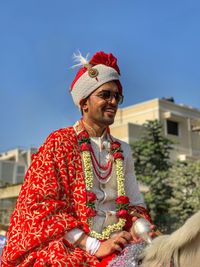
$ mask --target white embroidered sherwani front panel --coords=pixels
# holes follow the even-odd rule
[[[94,218],[94,221],[91,230],[95,230],[96,232],[101,233],[104,227],[115,223],[119,220],[116,216],[116,206],[115,201],[117,197],[117,182],[116,177],[115,166],[113,163],[113,168],[110,176],[105,180],[99,179],[94,170],[93,171],[93,175],[94,179],[93,182],[93,187],[92,191],[97,195],[96,208],[97,214]],[[112,138],[113,140],[121,143],[124,157],[123,165],[124,169],[125,183],[125,188],[126,196],[129,197],[130,203],[137,206],[145,206],[143,198],[139,190],[138,185],[134,172],[134,164],[131,152],[130,146],[126,143],[113,137]],[[109,153],[108,149],[104,148],[104,144],[107,142],[105,133],[102,137],[91,137],[91,144],[95,155],[100,165],[106,165],[109,159]]]

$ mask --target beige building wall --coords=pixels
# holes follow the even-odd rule
[[[144,131],[144,127],[141,125],[140,125],[133,123],[122,123],[124,124],[113,126],[111,128],[111,132],[113,136],[118,138],[121,140],[126,142],[130,144],[136,141],[141,136]]]
[[[112,135],[115,137],[119,138],[121,140],[126,141],[124,142],[129,142],[129,134],[128,123],[122,123],[117,125],[113,127],[112,128]]]
[[[15,149],[3,152],[0,155],[0,233],[6,229],[9,223],[10,217],[14,209],[19,192],[21,188],[21,185],[24,179],[25,173],[27,169],[31,162],[31,155],[37,151],[35,148],[28,149],[30,150]]]
[[[163,126],[163,135],[170,139],[174,142],[174,151],[172,151],[171,156],[172,159],[178,159],[185,160],[189,158],[192,159],[200,159],[200,110],[187,106],[175,103],[171,101],[164,99],[155,99],[127,107],[118,110],[114,124],[111,128],[111,133],[115,136],[129,143],[131,143],[140,138],[144,129],[143,124],[149,120],[153,120],[157,119],[162,122]],[[169,133],[169,128],[168,123],[171,122],[177,124],[178,134],[173,134]]]
[[[114,126],[126,123],[128,123],[143,124],[146,120],[150,120],[159,119],[159,112],[158,107],[159,99],[156,99],[142,103],[123,108],[124,109],[119,109],[116,115],[115,122]]]

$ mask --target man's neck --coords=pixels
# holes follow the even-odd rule
[[[94,123],[88,122],[84,117],[83,120],[82,119],[85,128],[90,136],[93,137],[101,137],[103,133],[106,128],[105,126],[103,127],[98,125]]]

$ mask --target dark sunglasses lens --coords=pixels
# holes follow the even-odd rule
[[[120,100],[120,94],[119,93],[115,93],[114,96],[117,102],[121,101]]]
[[[116,93],[115,96],[115,98],[118,103],[118,104],[122,104],[123,100],[123,96],[119,93]]]
[[[108,100],[111,98],[111,92],[109,91],[103,91],[102,94],[103,99]]]
[[[101,92],[101,97],[105,100],[111,100],[112,98],[113,96],[118,104],[122,104],[123,100],[123,96],[119,93],[118,92],[114,93],[110,92],[112,91],[105,91],[107,90]]]

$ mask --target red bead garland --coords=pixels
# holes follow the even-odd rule
[[[110,175],[112,171],[113,165],[113,163],[110,159],[106,165],[101,165],[98,161],[96,157],[93,149],[91,145],[90,138],[88,132],[86,131],[82,122],[82,126],[83,130],[78,134],[78,139],[80,146],[80,148],[81,152],[86,151],[90,152],[91,161],[94,171],[97,177],[101,180],[106,180]],[[129,198],[125,196],[118,196],[116,200],[116,206],[117,214],[116,214],[118,218],[124,218],[124,219],[128,216]],[[96,194],[90,191],[87,191],[87,215],[88,217],[92,217],[96,216],[95,204],[96,198]],[[110,152],[114,160],[119,159],[124,159],[123,154],[121,148],[121,143],[112,140],[111,136],[110,135],[111,145]],[[101,169],[103,173],[104,172],[108,171],[106,175],[102,176],[100,173]],[[99,170],[96,169],[99,168]]]

